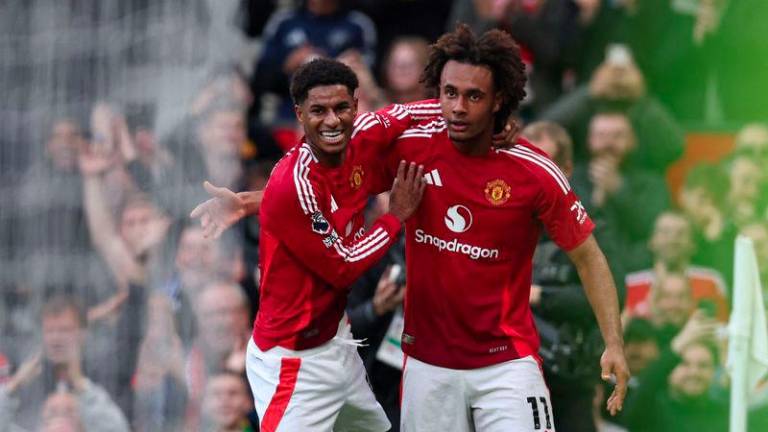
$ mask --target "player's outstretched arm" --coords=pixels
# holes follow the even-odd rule
[[[190,214],[190,218],[199,218],[205,237],[218,238],[227,229],[245,216],[258,214],[258,211],[264,191],[256,191],[235,193],[224,187],[217,187],[206,181],[203,186],[212,198],[196,206]]]
[[[345,241],[338,233],[344,228],[335,226],[333,218],[327,217],[332,214],[324,188],[311,176],[299,189],[292,183],[273,182],[267,191],[268,199],[264,204],[262,223],[262,235],[275,238],[301,263],[335,289],[346,291],[352,283],[385,255],[392,244],[396,241],[403,222],[413,214],[418,206],[424,191],[423,167],[412,164],[406,169],[406,162],[401,162],[397,177],[392,188],[389,211],[377,219],[366,233],[350,243]]]
[[[578,246],[567,253],[576,267],[586,293],[597,319],[606,347],[601,357],[601,378],[606,381],[616,378],[615,387],[607,402],[607,409],[614,416],[622,408],[627,389],[627,384],[630,374],[623,350],[623,339],[619,313],[619,309],[617,293],[606,259],[592,234],[587,239]]]

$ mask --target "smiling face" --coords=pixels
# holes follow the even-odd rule
[[[657,218],[651,238],[649,242],[649,248],[654,253],[655,259],[664,263],[678,270],[687,264],[694,251],[695,245],[693,242],[692,231],[689,223],[683,216],[673,213],[668,212],[662,214]]]
[[[400,93],[405,93],[422,90],[422,84],[420,81],[421,73],[425,65],[426,53],[426,42],[421,45],[416,41],[403,41],[395,43],[392,48],[385,67],[385,72],[387,84],[393,92]]]
[[[83,142],[83,138],[80,130],[74,122],[67,120],[59,120],[54,125],[47,143],[47,152],[53,163],[57,168],[63,171],[72,171],[76,169],[79,150]]]
[[[231,430],[237,427],[239,423],[245,419],[252,406],[248,392],[248,389],[243,379],[229,373],[224,373],[212,377],[207,383],[204,397],[203,408],[205,415],[211,419],[215,424],[223,429]]]
[[[658,326],[670,325],[681,328],[689,318],[695,306],[691,293],[691,289],[687,277],[683,274],[672,273],[660,278],[653,286],[651,313],[651,319]]]
[[[70,361],[79,357],[81,348],[84,341],[84,335],[76,311],[69,309],[65,309],[49,314],[43,317],[42,322],[42,333],[43,349],[46,359],[51,363],[55,365],[63,365]]]
[[[450,139],[456,144],[468,150],[473,149],[487,149],[490,145],[494,122],[494,115],[500,108],[502,101],[501,95],[494,92],[493,75],[492,71],[486,66],[468,64],[450,60],[445,65],[442,71],[440,85],[440,101],[443,115],[447,122]]]
[[[618,113],[601,113],[595,115],[592,119],[589,126],[588,143],[590,151],[594,157],[598,157],[609,156],[617,160],[622,161],[626,156],[635,146],[635,138],[631,123],[625,115]]]
[[[320,161],[324,164],[335,166],[341,163],[344,153],[352,134],[352,127],[357,111],[357,101],[346,86],[341,84],[318,86],[310,89],[304,102],[295,106],[296,115],[303,128],[307,141]]]
[[[670,390],[674,393],[690,398],[700,397],[706,393],[713,380],[715,369],[715,360],[711,352],[705,345],[699,344],[693,344],[685,348],[681,356],[682,360],[680,364],[670,373],[669,380]]]

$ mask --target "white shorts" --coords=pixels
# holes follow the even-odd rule
[[[297,351],[276,347],[262,352],[251,339],[247,348],[246,371],[254,396],[256,409],[260,420],[261,432],[283,431],[287,432],[302,431],[322,432],[329,431],[362,431],[381,432],[388,431],[391,426],[382,408],[376,400],[368,383],[364,367],[345,317],[335,338],[316,348]]]
[[[525,431],[550,432],[555,431],[549,392],[538,364],[531,356],[487,367],[467,370],[450,369],[430,365],[409,356],[405,361],[401,416],[401,432],[407,432],[494,432]]]

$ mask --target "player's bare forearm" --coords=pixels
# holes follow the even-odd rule
[[[606,407],[612,415],[616,415],[622,409],[630,373],[623,351],[623,340],[619,312],[618,297],[606,258],[598,246],[594,236],[590,235],[583,243],[568,253],[570,258],[576,267],[586,294],[596,316],[606,347],[600,359],[601,373],[601,378],[607,381],[615,378],[615,387],[606,402]]]
[[[607,261],[593,236],[591,236],[580,245],[567,253],[576,267],[584,288],[585,292],[594,312],[607,347],[623,347],[623,341],[617,292]]]
[[[236,194],[243,202],[245,206],[245,216],[257,215],[259,212],[259,208],[262,200],[263,194],[263,190],[240,192]]]

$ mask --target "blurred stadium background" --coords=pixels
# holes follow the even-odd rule
[[[733,276],[733,242],[737,233],[753,238],[764,287],[768,287],[768,38],[764,36],[768,5],[765,0],[3,0],[0,4],[0,430],[164,431],[169,430],[259,430],[243,374],[245,345],[258,304],[258,219],[243,221],[218,241],[207,241],[187,214],[205,196],[202,180],[241,191],[262,188],[275,161],[300,138],[286,94],[291,71],[314,56],[336,56],[360,74],[362,111],[430,97],[418,81],[428,44],[461,20],[479,33],[495,27],[509,31],[522,47],[529,74],[528,97],[519,117],[522,125],[549,121],[564,127],[573,143],[573,183],[598,226],[598,238],[609,257],[622,296],[628,352],[635,377],[623,417],[609,418],[600,410],[604,389],[598,383],[598,372],[579,364],[596,364],[595,324],[576,313],[571,321],[554,319],[573,281],[552,277],[551,269],[568,265],[539,257],[532,304],[544,337],[544,356],[560,431],[725,430],[728,406],[722,330],[687,338],[711,348],[712,356],[674,345],[692,318],[713,308],[713,322],[727,323]],[[385,267],[402,259],[402,246],[351,289],[349,310],[356,336],[372,341],[361,351],[378,398],[396,424],[399,370],[381,359],[380,345],[400,300],[379,295],[376,285]],[[764,382],[753,394],[749,430],[768,430],[768,386]],[[384,197],[371,201],[370,215],[382,211]],[[578,309],[581,303],[565,303],[565,310]]]

